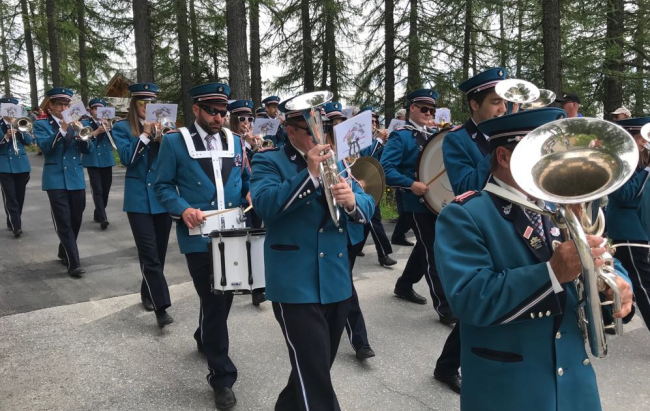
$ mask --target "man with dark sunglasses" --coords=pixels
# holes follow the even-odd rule
[[[190,235],[188,231],[204,222],[204,212],[208,210],[220,210],[248,205],[244,198],[250,202],[249,187],[249,172],[243,161],[242,143],[239,137],[223,127],[226,115],[230,87],[220,83],[210,83],[190,88],[189,93],[194,102],[193,111],[196,120],[189,128],[165,134],[160,150],[158,175],[154,188],[159,202],[177,222],[177,238],[181,253],[185,255],[190,273],[201,304],[199,326],[194,335],[199,351],[205,353],[209,371],[207,379],[215,394],[215,404],[218,410],[231,409],[237,402],[232,388],[237,378],[237,369],[228,355],[229,346],[227,320],[233,298],[231,293],[216,295],[211,292],[211,276],[213,272],[213,264],[209,247],[209,240],[199,235]],[[214,161],[205,151],[218,151],[218,161]]]

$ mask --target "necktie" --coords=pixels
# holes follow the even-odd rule
[[[206,149],[209,151],[215,150],[214,149],[213,141],[215,140],[215,137],[212,135],[208,135],[205,137],[206,143]]]
[[[525,209],[525,211],[532,223],[537,232],[543,240],[545,240],[545,236],[543,226],[542,218],[540,214],[532,211],[528,209]]]

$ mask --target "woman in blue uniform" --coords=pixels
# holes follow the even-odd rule
[[[147,104],[154,102],[159,92],[157,85],[150,83],[142,83],[129,86],[131,100],[127,118],[116,123],[113,129],[113,136],[117,145],[121,163],[127,167],[125,179],[124,205],[123,209],[127,214],[138,252],[142,278],[141,289],[141,300],[146,311],[155,311],[157,323],[161,328],[173,322],[173,318],[165,311],[171,304],[168,287],[164,274],[165,259],[172,220],[169,215],[156,199],[153,188],[156,177],[156,171],[160,141],[156,140],[154,135],[155,123],[145,121]]]

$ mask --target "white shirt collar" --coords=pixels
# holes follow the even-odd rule
[[[291,143],[295,150],[304,158],[306,157],[306,154],[300,150],[294,145],[292,144],[294,143]]]
[[[409,123],[419,131],[421,132],[425,132],[427,131],[425,127],[423,126],[421,126],[410,120],[409,119]]]
[[[204,143],[204,144],[207,149],[207,142],[206,144],[205,139],[208,135],[208,134],[195,120],[194,124],[201,139]],[[213,135],[214,137],[215,142],[213,146],[215,150],[219,151],[223,150],[222,141],[221,143],[221,138],[218,138],[218,135]]]
[[[529,201],[527,195],[521,191],[513,187],[493,176],[494,179],[497,184],[498,185],[503,188],[512,193],[525,200]],[[544,201],[540,200],[535,200],[534,203],[541,208],[545,208],[545,204]]]

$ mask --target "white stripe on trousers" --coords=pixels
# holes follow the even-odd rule
[[[650,306],[650,297],[648,294],[648,290],[643,287],[643,283],[639,272],[634,261],[630,246],[628,246],[628,251],[630,258],[631,262],[636,273],[637,278],[639,282],[640,288],[642,289],[649,306]],[[634,290],[634,293],[636,297],[637,295],[637,290]],[[626,241],[627,244],[630,244],[630,241]]]
[[[8,208],[6,204],[6,196],[4,188],[0,186],[0,190],[2,191],[3,203],[6,214],[11,226],[12,231],[16,230],[15,229],[15,227],[11,218],[11,216]]]
[[[410,213],[415,223],[415,226],[417,230],[416,234],[418,237],[418,241],[420,241],[423,246],[425,253],[427,264],[427,269],[425,272],[425,274],[429,279],[431,285],[431,289],[434,295],[438,301],[437,307],[434,302],[434,308],[436,312],[440,315],[439,308],[441,304],[441,300],[437,294],[430,274],[430,267],[431,265],[429,260],[428,251],[427,247],[422,238],[418,223],[415,217],[415,213]]]
[[[59,238],[61,246],[62,246],[66,255],[67,261],[67,268],[70,269],[70,260],[69,255],[66,248],[63,244],[63,243]],[[58,236],[58,230],[54,215],[53,216],[53,211],[51,208],[51,215],[53,223],[55,229],[55,233],[57,233],[57,238]]]
[[[300,382],[304,400],[306,410],[309,411],[309,407],[306,394],[306,391],[299,364],[296,350],[289,337],[288,330],[284,316],[283,308],[282,303],[277,303],[280,307],[281,311],[281,317],[282,317],[285,334],[285,338],[286,338],[293,352],[296,365],[297,372]]]

